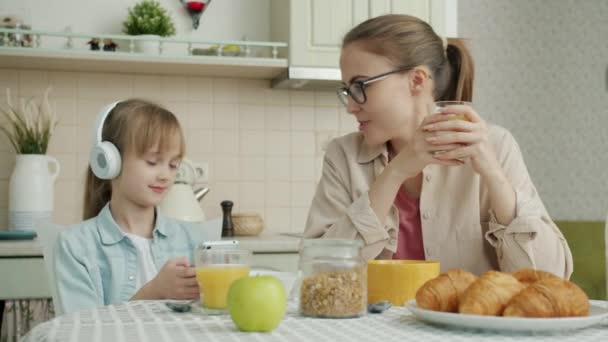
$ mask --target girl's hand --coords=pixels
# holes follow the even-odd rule
[[[435,133],[430,133],[424,130],[424,127],[443,120],[446,120],[446,116],[442,114],[434,114],[426,117],[421,124],[419,129],[417,129],[411,142],[404,147],[390,162],[390,166],[400,174],[406,177],[413,177],[419,173],[429,164],[435,164],[453,166],[461,165],[464,163],[456,158],[444,158],[440,159],[435,157],[440,153],[446,153],[461,148],[462,144],[456,143],[432,144],[426,140]]]
[[[489,141],[488,134],[488,127],[486,123],[471,107],[462,105],[446,106],[439,115],[443,118],[437,118],[423,125],[423,130],[429,133],[425,139],[427,143],[435,146],[454,145],[460,145],[460,147],[435,156],[436,159],[444,161],[449,160],[470,158],[473,169],[483,177],[489,177],[493,175],[503,173],[497,160],[495,152]]]
[[[200,295],[198,284],[196,278],[195,268],[190,265],[186,257],[178,257],[170,260],[163,266],[154,279],[150,281],[149,285],[153,287],[153,291],[159,299],[177,299],[181,300],[192,299],[198,299]]]

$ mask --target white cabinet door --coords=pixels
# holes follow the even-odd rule
[[[445,0],[306,0],[291,0],[289,9],[290,47],[289,59],[292,66],[338,67],[341,43],[344,35],[352,28],[368,18],[390,13],[410,14],[429,22],[433,25],[438,34],[443,35],[455,36],[456,8],[456,1]]]
[[[297,0],[291,1],[290,16],[290,64],[294,66],[317,66],[338,67],[338,61],[342,39],[345,33],[353,27],[368,18],[368,0]]]

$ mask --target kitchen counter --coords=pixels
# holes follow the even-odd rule
[[[31,298],[51,298],[51,284],[46,276],[47,270],[43,257],[42,247],[39,241],[35,240],[18,241],[12,240],[0,241],[0,274],[11,274],[11,277],[0,277],[0,300]],[[253,251],[250,265],[251,269],[290,272],[296,272],[298,268],[299,256],[298,252],[299,248],[300,236],[296,235],[267,234],[255,237],[235,237],[241,248]]]
[[[273,234],[267,234],[265,235],[250,237],[235,237],[234,239],[238,241],[241,248],[251,250],[254,254],[261,253],[298,253],[300,238],[295,235]],[[42,247],[37,240],[15,241],[11,239],[6,241],[0,241],[0,257],[42,257]]]

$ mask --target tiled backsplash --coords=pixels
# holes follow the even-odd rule
[[[14,97],[41,97],[47,86],[52,86],[51,98],[60,121],[52,138],[48,153],[58,159],[61,165],[61,173],[55,185],[55,220],[62,224],[76,223],[81,220],[84,178],[91,141],[93,120],[104,105],[114,100],[138,97],[160,102],[177,115],[185,131],[187,143],[187,156],[194,161],[208,161],[211,169],[209,184],[211,191],[201,202],[208,218],[221,216],[220,200],[229,199],[235,202],[234,211],[254,211],[263,215],[268,231],[301,233],[320,172],[324,145],[329,138],[356,130],[356,120],[344,111],[333,92],[286,91],[270,89],[268,81],[215,78],[69,72],[0,69],[0,89],[10,88]],[[8,195],[8,183],[14,164],[14,153],[6,139],[0,137],[0,229],[7,227]],[[4,93],[0,103],[5,104]]]

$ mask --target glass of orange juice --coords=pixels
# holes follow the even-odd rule
[[[227,294],[230,287],[234,281],[249,276],[251,252],[247,250],[231,249],[205,249],[200,247],[197,249],[195,262],[196,270],[196,276],[200,291],[201,305],[206,309],[218,310],[225,313],[227,298]]]
[[[456,105],[472,107],[472,103],[465,101],[437,101],[428,105],[428,115],[439,113],[442,109],[448,106],[456,106]],[[454,115],[447,120],[457,120],[470,121],[465,115]],[[436,151],[432,154],[437,155],[444,153],[446,151]],[[464,159],[458,159],[459,161],[464,162]]]
[[[454,106],[459,105],[472,107],[472,103],[471,102],[463,101],[438,101],[433,103],[434,107],[433,109],[432,106],[429,114],[433,114],[437,113],[442,109],[448,106]],[[452,117],[451,116],[450,120],[459,120],[470,121],[464,116],[466,115],[456,115]]]

